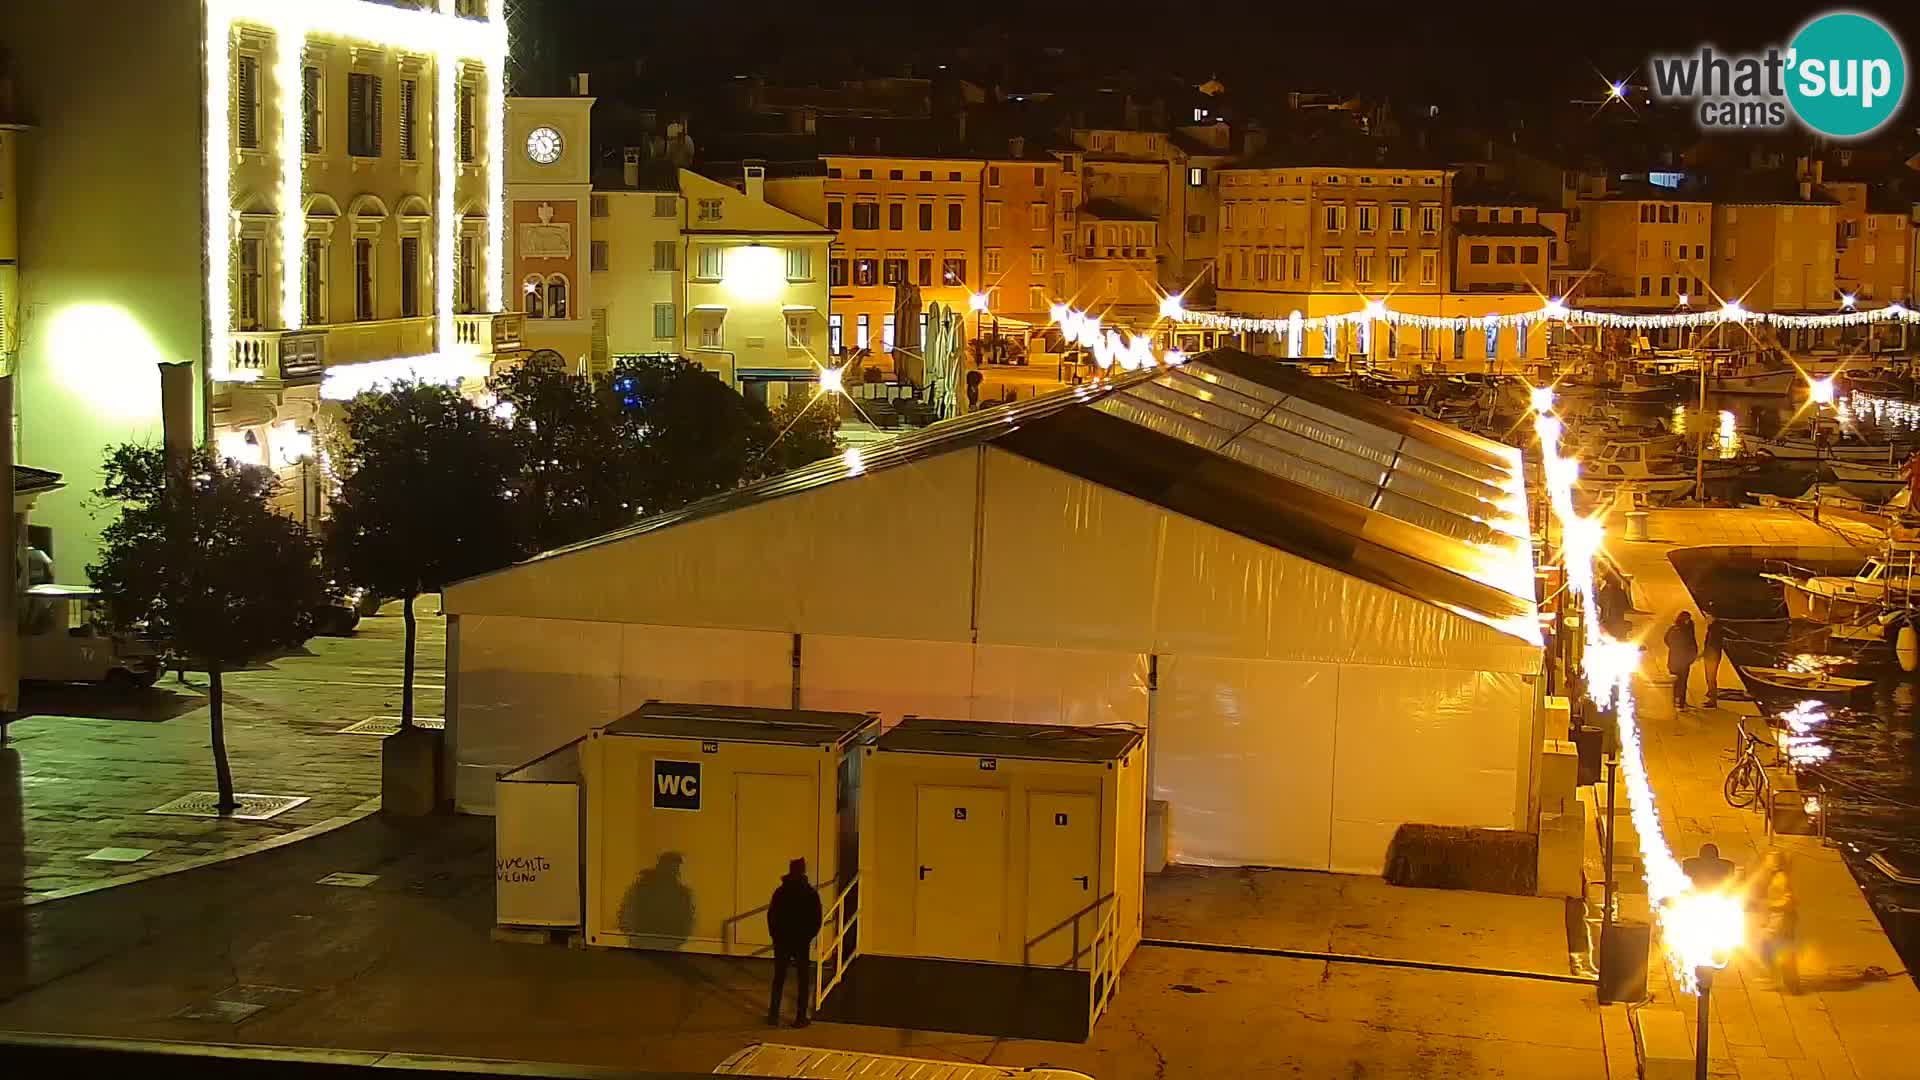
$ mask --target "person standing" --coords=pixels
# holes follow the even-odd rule
[[[1702,662],[1706,686],[1705,707],[1712,708],[1717,705],[1717,675],[1724,649],[1724,631],[1721,621],[1711,612],[1705,612],[1706,624],[1703,643]]]
[[[1668,652],[1668,669],[1673,677],[1673,701],[1676,712],[1688,707],[1687,685],[1691,666],[1699,658],[1699,646],[1690,612],[1681,611],[1664,639]]]
[[[822,906],[817,892],[807,879],[805,859],[794,859],[771,898],[767,910],[769,935],[773,942],[774,966],[771,1001],[767,1017],[768,1026],[777,1026],[787,969],[791,966],[797,970],[797,998],[795,1028],[807,1026],[812,974],[811,946],[822,924]]]

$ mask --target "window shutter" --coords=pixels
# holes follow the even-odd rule
[[[258,61],[256,57],[243,55],[237,58],[236,73],[236,112],[238,145],[247,148],[257,148],[259,144],[258,119]]]
[[[316,153],[320,151],[319,113],[320,71],[314,67],[304,67],[302,76],[303,146],[306,153]]]
[[[353,156],[365,156],[367,152],[366,122],[366,75],[354,73],[348,77],[348,100],[349,154]]]
[[[370,134],[371,156],[378,157],[382,155],[383,115],[383,80],[376,76],[369,79],[371,93],[370,114]]]
[[[402,160],[416,160],[416,137],[417,83],[412,80],[403,80],[400,85],[399,122],[400,156]]]

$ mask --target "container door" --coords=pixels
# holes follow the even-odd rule
[[[1088,953],[1104,907],[1100,890],[1099,859],[1099,804],[1095,796],[1082,794],[1031,793],[1028,802],[1026,962],[1030,966],[1073,967]]]
[[[771,947],[766,921],[766,906],[793,858],[807,859],[809,879],[821,891],[823,908],[832,903],[834,886],[818,880],[819,824],[820,813],[813,776],[742,773],[735,775],[735,906],[726,939],[741,945]]]
[[[999,957],[1004,916],[1006,825],[1006,791],[995,788],[921,786],[917,791],[915,924],[915,950],[921,956],[960,959],[991,959]]]

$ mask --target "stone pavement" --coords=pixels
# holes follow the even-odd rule
[[[363,620],[354,637],[318,637],[294,654],[224,677],[227,746],[238,792],[307,796],[309,801],[264,822],[152,815],[146,812],[184,793],[214,790],[204,675],[189,673],[190,686],[168,675],[149,693],[126,698],[94,687],[25,687],[21,719],[8,726],[10,745],[0,752],[0,906],[55,897],[133,876],[148,875],[223,857],[368,812],[379,793],[379,738],[335,733],[348,724],[400,711],[401,619],[386,615]],[[420,619],[416,713],[441,716],[444,699],[444,623],[436,617]],[[103,861],[86,857],[105,847],[150,851],[134,862]]]
[[[1770,844],[1790,853],[1801,921],[1803,993],[1786,994],[1746,955],[1717,978],[1712,996],[1714,1056],[1723,1075],[1757,1078],[1920,1078],[1920,995],[1838,852],[1809,837],[1767,837],[1760,813],[1728,807],[1722,793],[1740,712],[1753,713],[1752,705],[1727,702],[1717,709],[1696,708],[1675,716],[1660,637],[1682,607],[1699,612],[1668,555],[1681,547],[1832,548],[1864,539],[1842,536],[1782,509],[1676,509],[1651,511],[1649,543],[1624,542],[1624,521],[1609,521],[1607,550],[1634,580],[1635,606],[1649,613],[1631,618],[1645,649],[1636,688],[1647,767],[1669,843],[1682,858],[1709,840],[1741,867],[1754,865]],[[1683,1011],[1691,1033],[1695,1014],[1694,998],[1676,991],[1661,962],[1655,960],[1651,986],[1656,1002]],[[1720,686],[1739,686],[1732,664],[1723,664]],[[1691,685],[1705,686],[1697,670]]]
[[[1135,952],[1111,1008],[1088,1044],[1025,1041],[824,1023],[774,1032],[761,1025],[769,963],[758,960],[492,942],[492,821],[476,817],[391,821],[377,815],[295,845],[230,862],[30,908],[30,920],[0,935],[0,1029],[143,1038],[386,1050],[704,1072],[747,1043],[770,1040],[945,1059],[1075,1068],[1103,1080],[1258,1077],[1608,1077],[1599,1011],[1590,987],[1526,979],[1155,947]],[[1498,961],[1500,967],[1556,971],[1565,963],[1564,937],[1534,916],[1524,932],[1502,924],[1516,909],[1502,898],[1476,915],[1473,895],[1456,894],[1442,917],[1414,918],[1434,895],[1369,883],[1350,894],[1325,874],[1182,870],[1153,904],[1155,928],[1297,944],[1325,940],[1320,924],[1364,923],[1336,940],[1384,956],[1451,954]],[[1230,925],[1257,902],[1258,911],[1298,912],[1307,932]],[[335,870],[378,876],[360,889],[316,884]],[[1353,895],[1365,915],[1336,911]]]

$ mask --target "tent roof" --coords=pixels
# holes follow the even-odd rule
[[[1118,761],[1143,739],[1140,731],[1129,726],[1061,726],[909,717],[879,737],[877,747],[882,751],[1092,763]]]
[[[709,741],[726,741],[831,746],[842,742],[876,723],[872,717],[857,713],[762,708],[650,701],[634,712],[603,727],[606,735],[635,735]]]
[[[550,559],[985,443],[1530,640],[1538,641],[1519,452],[1238,350],[1222,349],[1198,355],[1179,367],[1146,369],[949,420],[877,446],[860,448],[531,559]]]

